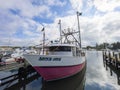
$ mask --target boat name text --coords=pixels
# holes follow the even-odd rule
[[[45,57],[41,57],[40,56],[39,61],[61,61],[61,58],[57,58]]]

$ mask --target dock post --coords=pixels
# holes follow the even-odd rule
[[[118,53],[118,69],[120,65],[120,53]]]
[[[113,51],[113,58],[115,54]]]
[[[111,58],[111,54],[109,50],[108,56],[109,64],[112,64]]]
[[[118,58],[116,53],[115,55],[115,61],[116,61],[115,65],[118,70]]]
[[[117,74],[118,85],[120,85],[120,76],[118,75]]]
[[[113,52],[112,61],[112,62],[115,67],[116,63],[114,59],[115,55],[114,51],[113,50],[112,54]]]
[[[107,55],[105,50],[105,60],[107,64]]]
[[[104,53],[105,51],[103,49],[102,53],[103,57],[103,62],[104,68],[106,63],[105,60],[105,54]]]
[[[119,61],[120,59],[120,52],[119,54]]]
[[[113,75],[112,70],[110,67],[110,75],[112,76]]]
[[[104,51],[102,51],[103,57],[103,62],[105,60],[105,56]]]
[[[119,57],[118,55],[118,61],[120,65],[120,53],[118,53]]]

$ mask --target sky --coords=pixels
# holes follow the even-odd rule
[[[13,46],[26,46],[37,45],[41,43],[42,39],[43,32],[41,31],[44,25],[45,29],[46,37],[47,40],[54,40],[59,37],[59,27],[58,23],[60,19],[62,23],[62,30],[66,29],[67,28],[71,28],[77,30],[77,18],[76,13],[77,11],[82,12],[82,14],[79,18],[80,22],[80,26],[82,42],[82,46],[94,45],[99,44],[105,42],[111,43],[115,42],[120,41],[120,0],[0,0],[0,46],[8,46],[6,45]]]

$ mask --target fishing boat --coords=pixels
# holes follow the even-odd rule
[[[36,54],[25,54],[24,57],[43,78],[46,81],[51,81],[60,79],[69,77],[76,74],[82,70],[85,67],[86,63],[85,53],[82,51],[81,44],[80,31],[80,27],[78,31],[72,30],[71,31],[69,27],[66,31],[62,31],[61,28],[61,20],[59,20],[60,32],[60,40],[55,42],[51,42],[50,44],[45,45],[45,34],[43,30],[43,44],[41,48],[42,53]],[[79,26],[79,22],[78,20],[78,24]],[[77,15],[78,17],[78,14]],[[78,37],[80,38],[77,38]]]

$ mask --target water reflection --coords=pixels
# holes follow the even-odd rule
[[[77,74],[73,76],[63,79],[55,81],[49,82],[43,82],[43,85],[41,90],[84,90],[85,80],[85,74],[86,68],[85,66],[84,70],[83,70]]]
[[[112,77],[115,73],[117,77],[115,78],[117,78],[117,82],[119,86],[120,84],[120,70],[118,69],[114,66],[107,63],[105,62],[107,61],[103,61],[104,63],[104,67],[105,67],[108,72],[109,70],[109,72]]]
[[[120,90],[120,70],[117,70],[113,67],[108,65],[104,62],[103,61],[102,52],[94,51],[88,51],[87,54],[87,71],[86,68],[81,72],[71,77],[63,79],[56,81],[50,82],[46,82],[42,81],[42,79],[38,74],[28,75],[27,78],[22,79],[22,80],[19,78],[16,80],[12,82],[2,86],[0,86],[0,90]],[[14,71],[10,72],[4,71],[5,72],[0,72],[0,78],[3,77],[7,76],[9,74],[13,75],[14,73]],[[85,74],[86,71],[86,76]],[[85,87],[84,85],[85,83]]]
[[[29,74],[24,77],[20,78],[20,75],[19,77],[16,73],[15,76],[16,77],[9,79],[11,80],[2,84],[1,85],[0,90],[84,90],[85,80],[85,78],[86,66],[82,71],[75,75],[67,78],[54,81],[48,82],[42,81],[42,78],[35,72],[29,75]]]
[[[17,73],[10,75],[11,74],[6,75],[8,76],[0,77],[0,79],[2,83],[0,85],[0,90],[37,90],[39,87],[39,90],[40,90],[40,85],[39,85],[41,81],[41,79],[40,75],[38,75],[35,71],[34,69],[33,71],[29,72],[30,73],[26,72],[28,73],[24,72],[24,78],[23,75],[20,74],[20,75]],[[6,74],[8,72],[9,73],[12,71],[6,71]],[[37,84],[36,82],[37,79]],[[35,86],[37,87],[32,87]]]
[[[6,87],[3,89],[6,90],[22,90],[20,89],[25,90],[34,90],[32,89],[26,89],[27,87],[26,88],[27,84],[28,84],[32,82],[36,79],[38,79],[39,75],[37,74],[29,78],[24,78],[24,80],[20,80],[19,78],[18,82],[15,83],[9,86],[7,84]],[[37,89],[37,88],[36,87],[36,89]]]
[[[114,74],[112,78],[108,71],[107,72],[105,66],[104,68],[105,64],[103,62],[102,52],[94,51],[91,52],[87,52],[87,66],[86,77],[86,81],[85,90],[119,90],[120,86],[118,86],[115,79],[116,77]]]

